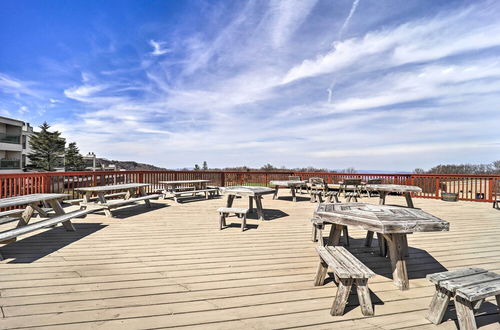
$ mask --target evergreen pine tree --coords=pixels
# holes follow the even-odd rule
[[[206,161],[204,161],[202,167],[203,170],[208,170],[208,166]]]
[[[57,131],[51,132],[49,130],[50,126],[45,122],[39,127],[42,131],[34,133],[29,142],[30,146],[32,150],[28,156],[31,163],[31,167],[48,171],[53,171],[55,166],[59,163],[59,159],[64,155],[65,147],[65,139],[59,136],[61,133]]]
[[[198,164],[195,164],[194,169],[195,170],[197,171],[201,169],[200,168]]]
[[[83,157],[80,153],[78,148],[76,144],[76,142],[72,142],[68,144],[68,146],[65,151],[65,167],[66,171],[79,171],[84,169],[85,167]]]

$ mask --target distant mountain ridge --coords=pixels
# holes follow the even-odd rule
[[[140,163],[133,161],[126,161],[110,160],[103,158],[96,158],[96,163],[99,167],[99,165],[105,165],[103,166],[107,167],[110,165],[115,165],[119,168],[117,169],[133,171],[136,170],[144,171],[163,170],[167,170],[166,168],[158,167],[150,164]]]

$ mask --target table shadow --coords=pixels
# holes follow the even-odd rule
[[[311,198],[301,196],[296,196],[296,197],[297,202],[301,202],[308,201],[309,203],[310,199]],[[279,196],[275,199],[280,200],[293,201],[293,197],[291,196]]]
[[[225,230],[231,228],[236,228],[239,230],[241,230],[241,220],[238,224],[238,222],[227,223],[227,221],[231,219],[226,217],[226,222],[227,224],[226,227],[222,228],[222,230]],[[249,224],[247,223],[245,228],[244,231],[246,231],[256,229],[258,228],[258,225],[254,224]],[[238,221],[237,219],[236,221]]]
[[[76,230],[75,232],[66,231],[62,225],[25,238],[19,237],[16,242],[0,247],[0,251],[6,259],[15,258],[11,260],[7,263],[32,263],[64,247],[77,241],[106,227],[107,225],[96,223],[72,223]]]
[[[268,221],[277,219],[289,216],[290,215],[280,210],[274,209],[263,209],[264,217],[264,221]],[[258,216],[255,207],[252,213],[250,210],[247,215],[247,219],[252,219],[257,220]]]
[[[131,217],[164,208],[169,206],[168,204],[152,201],[150,201],[151,207],[152,208],[148,208],[143,202],[139,202],[139,204],[131,204],[127,205],[117,208],[111,210],[113,218],[120,219]],[[105,216],[104,211],[96,211],[94,214]]]

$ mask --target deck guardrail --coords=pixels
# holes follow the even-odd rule
[[[0,174],[0,198],[33,193],[49,192],[68,193],[75,198],[79,195],[74,189],[79,187],[136,182],[150,183],[149,192],[152,192],[160,188],[159,181],[172,180],[208,179],[215,185],[221,186],[244,185],[268,185],[270,180],[285,180],[291,175],[296,175],[306,180],[311,177],[323,177],[327,183],[337,183],[347,178],[358,178],[364,181],[371,179],[382,179],[384,183],[415,185],[422,188],[422,192],[414,194],[414,197],[440,199],[443,192],[456,193],[461,200],[484,202],[492,202],[500,193],[500,175],[459,175],[427,174],[374,174],[313,172],[274,171],[270,172],[258,171],[245,172],[241,171],[180,171],[168,170],[166,171],[127,171],[41,172],[13,173]]]

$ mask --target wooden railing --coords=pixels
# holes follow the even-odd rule
[[[209,179],[213,185],[221,186],[244,185],[268,185],[270,180],[285,180],[291,175],[296,175],[306,180],[311,177],[322,177],[327,183],[337,183],[347,178],[359,178],[365,181],[372,179],[382,179],[384,183],[415,185],[422,188],[422,193],[415,194],[415,197],[440,199],[442,192],[457,193],[460,200],[487,202],[492,202],[500,193],[500,175],[444,175],[422,174],[374,174],[311,172],[294,172],[290,171],[270,172],[204,171],[119,171],[87,172],[35,172],[0,174],[0,198],[33,193],[53,192],[68,193],[74,198],[79,195],[74,189],[79,187],[136,182],[150,183],[149,192],[153,192],[160,187],[158,181],[169,180]]]

